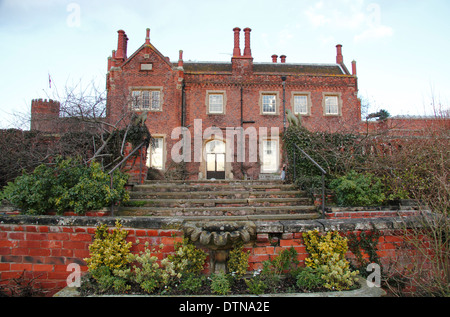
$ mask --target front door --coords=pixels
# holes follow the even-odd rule
[[[206,155],[207,179],[225,179],[225,143],[221,141],[217,140],[213,140],[206,144]]]

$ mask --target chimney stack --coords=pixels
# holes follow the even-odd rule
[[[237,27],[233,29],[234,33],[234,44],[233,57],[239,57],[241,56],[240,45],[240,33],[241,29]]]
[[[183,67],[184,64],[183,59],[183,50],[179,50],[179,54],[178,67]]]
[[[343,64],[342,46],[343,45],[339,44],[336,46],[337,50],[336,63],[339,64]]]
[[[280,56],[281,62],[282,63],[286,63],[286,55],[282,55]]]
[[[277,61],[278,55],[275,54],[270,57],[272,57],[272,61],[273,63],[277,63]]]
[[[125,31],[121,30],[119,30],[118,33],[118,46],[115,57],[118,59],[121,59],[126,60],[127,56],[127,43],[128,39],[125,33]]]
[[[356,61],[354,59],[352,62],[352,75],[355,76],[357,75]]]
[[[250,46],[250,34],[251,30],[250,28],[246,28],[244,29],[245,37],[245,45],[244,52],[243,56],[246,57],[250,57],[252,56]]]
[[[150,30],[148,27],[146,30],[146,35],[145,44],[149,45],[150,43]]]

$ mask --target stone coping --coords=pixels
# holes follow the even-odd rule
[[[291,297],[381,297],[386,296],[387,293],[382,288],[376,287],[369,287],[365,279],[359,276],[359,280],[360,288],[355,290],[347,291],[324,292],[308,293],[288,293],[272,294],[254,295],[250,294],[230,295],[224,297],[266,297],[270,298]],[[88,297],[169,297],[222,297],[217,295],[184,295],[180,296],[160,295],[125,295],[93,295]],[[54,297],[82,297],[76,287],[66,287],[52,296]]]
[[[118,217],[66,216],[41,216],[19,215],[0,215],[0,225],[8,224],[17,225],[32,225],[65,226],[96,227],[103,224],[113,227],[119,218],[124,228],[163,229],[182,229],[184,223],[191,221],[253,221],[256,226],[257,233],[265,233],[304,232],[316,229],[321,232],[336,230],[352,231],[377,229],[381,230],[415,228],[421,226],[420,216],[376,218],[336,219],[323,219],[301,220],[280,219],[260,220],[255,216],[250,219],[243,217],[242,219],[234,217],[213,217],[198,219],[186,217]]]

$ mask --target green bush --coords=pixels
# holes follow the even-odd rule
[[[245,279],[245,282],[248,288],[248,292],[251,294],[258,295],[264,294],[267,289],[267,286],[265,282],[261,277],[262,276],[258,275],[250,279]]]
[[[308,268],[311,267],[310,273],[314,272],[319,275],[325,288],[338,291],[347,290],[354,286],[357,280],[356,275],[360,273],[357,271],[351,271],[349,262],[345,259],[345,255],[348,249],[348,242],[347,238],[343,237],[336,231],[329,231],[326,235],[322,235],[316,230],[303,233],[304,242],[307,250],[310,256],[304,260]],[[311,283],[311,280],[301,281],[307,283]]]
[[[321,268],[317,268],[309,267],[310,266],[303,268],[298,274],[296,278],[296,285],[301,289],[305,289],[309,291],[311,291],[321,287],[323,287],[324,281],[321,276],[322,276]]]
[[[226,295],[230,293],[231,291],[231,284],[228,276],[224,273],[219,273],[215,274],[211,274],[211,289],[212,293],[219,295]]]
[[[200,274],[204,267],[206,262],[207,254],[205,251],[197,248],[185,238],[181,244],[179,242],[175,247],[175,253],[168,256],[168,260],[173,263],[176,269],[180,272],[186,274]]]
[[[230,251],[229,256],[228,263],[228,267],[229,271],[234,273],[237,277],[241,277],[245,275],[247,273],[249,254],[250,256],[250,251],[244,252],[243,249],[243,244],[239,243]]]
[[[332,181],[329,187],[334,190],[338,204],[342,206],[368,206],[379,205],[385,201],[385,196],[381,180],[377,178],[372,174],[369,173],[363,174],[358,173],[352,170],[347,174]]]
[[[114,271],[116,269],[120,269],[126,266],[129,262],[130,250],[132,243],[125,240],[129,232],[122,229],[122,226],[119,221],[116,221],[116,228],[110,232],[106,224],[98,226],[95,232],[95,238],[92,244],[89,245],[90,257],[84,259],[86,262],[89,270],[92,271],[104,266],[110,271]]]
[[[207,278],[203,275],[187,274],[188,275],[182,277],[180,281],[179,290],[186,292],[188,294],[195,294],[199,292],[204,284],[206,279]]]
[[[81,163],[80,159],[63,159],[58,157],[52,166],[43,164],[39,166],[31,173],[24,172],[12,182],[8,183],[1,196],[15,206],[30,214],[43,214],[50,211],[61,213],[68,211],[73,211],[79,215],[91,210],[98,210],[120,201],[125,201],[129,200],[129,193],[124,189],[129,176],[116,170],[113,174],[114,187],[110,189],[110,176],[102,170],[99,163],[93,162],[88,166]]]

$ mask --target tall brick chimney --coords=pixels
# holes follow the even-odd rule
[[[336,46],[337,50],[336,63],[339,64],[343,64],[342,46],[343,45],[339,44]]]
[[[234,33],[234,45],[232,61],[232,71],[233,75],[237,76],[250,75],[253,71],[253,59],[251,54],[250,43],[250,36],[251,28],[244,28],[245,36],[245,46],[243,55],[241,55],[240,46],[240,33],[241,29],[237,27],[233,29]]]
[[[273,63],[277,63],[277,61],[278,55],[275,54],[270,57],[272,57],[272,61]]]
[[[150,30],[148,27],[146,30],[146,35],[145,44],[148,45],[150,44]]]
[[[234,33],[234,42],[233,57],[239,57],[241,56],[240,45],[240,33],[241,29],[238,27],[237,27],[233,29]]]
[[[179,50],[179,54],[178,67],[183,67],[184,64],[183,59],[183,50]]]
[[[286,63],[286,55],[282,55],[280,56],[281,62],[282,63]]]
[[[354,59],[352,62],[352,75],[355,76],[357,75],[357,71],[356,62]]]
[[[250,34],[251,30],[250,28],[246,28],[244,29],[245,37],[245,45],[244,52],[243,56],[246,57],[250,57],[251,59],[252,55],[250,45]]]
[[[118,47],[116,53],[116,59],[122,60],[126,60],[127,58],[127,43],[128,39],[125,33],[125,31],[121,30],[119,30],[118,33]]]

